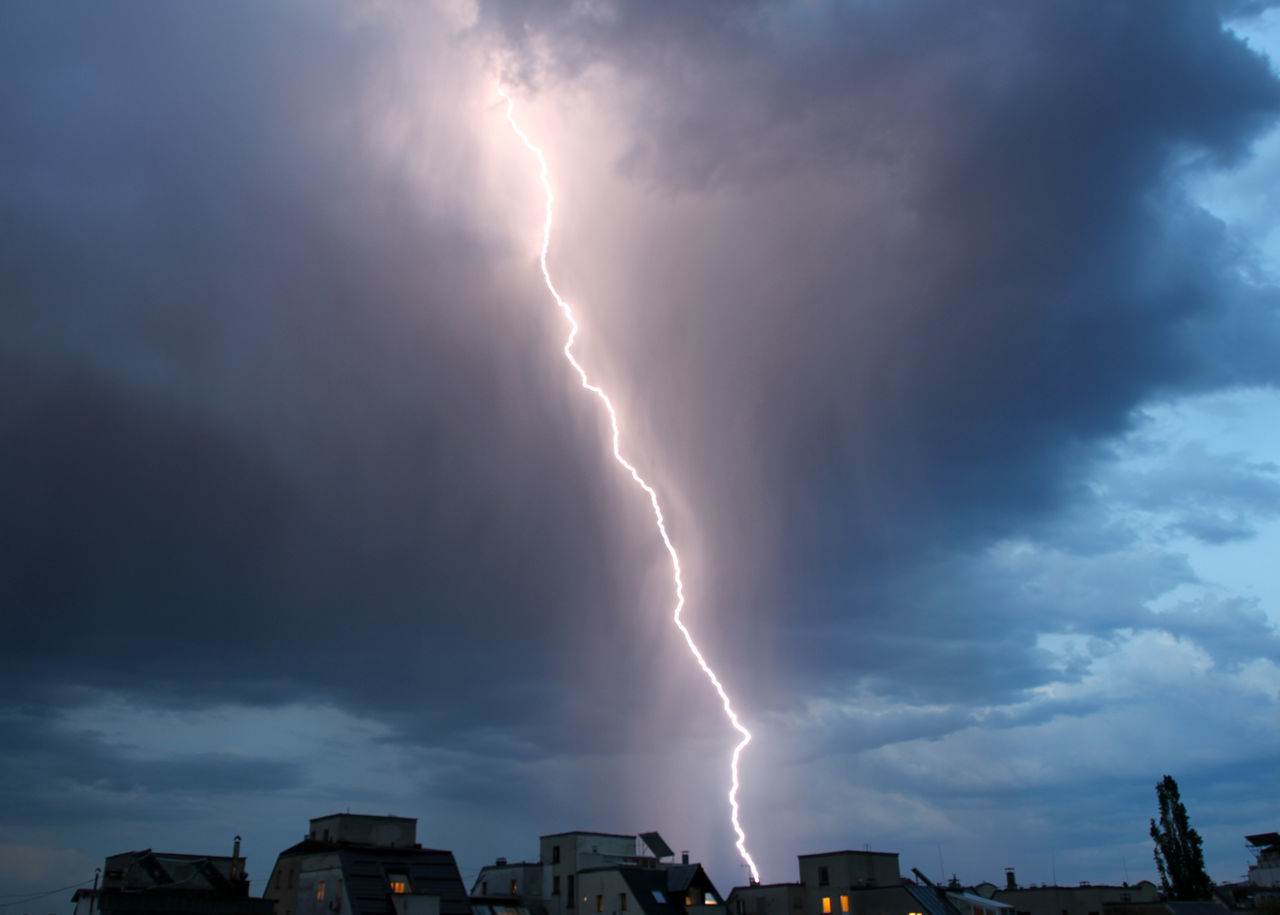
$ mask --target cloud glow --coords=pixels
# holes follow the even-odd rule
[[[752,736],[734,710],[728,693],[698,647],[682,618],[685,602],[684,585],[679,557],[668,531],[656,490],[640,475],[636,467],[625,458],[621,450],[619,421],[614,406],[602,388],[591,382],[585,370],[573,355],[573,345],[580,328],[570,306],[557,292],[548,269],[547,260],[552,228],[554,197],[545,156],[520,127],[514,116],[514,101],[503,87],[500,92],[506,103],[506,116],[511,128],[539,163],[539,178],[545,193],[545,210],[539,261],[544,281],[570,328],[562,352],[579,377],[583,388],[596,396],[605,409],[609,419],[613,456],[648,498],[660,536],[671,561],[676,600],[672,617],[691,653],[719,696],[726,716],[741,738],[734,747],[730,759],[730,785],[728,796],[731,823],[736,835],[736,848],[750,870],[753,883],[760,880],[758,869],[746,846],[746,835],[741,825],[738,793],[740,788],[739,761]]]

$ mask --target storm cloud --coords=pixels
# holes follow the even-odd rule
[[[1210,588],[1190,553],[1254,541],[1280,511],[1280,459],[1154,436],[1150,409],[1277,383],[1277,294],[1261,252],[1191,192],[1197,181],[1243,168],[1280,113],[1274,66],[1231,28],[1267,15],[1265,6],[1178,2],[581,3],[480,1],[474,4],[29,5],[0,12],[0,383],[0,580],[8,717],[1,748],[22,814],[48,848],[95,856],[258,829],[257,873],[311,816],[356,803],[423,819],[427,844],[456,848],[466,870],[558,829],[669,829],[731,884],[734,864],[718,799],[729,729],[667,617],[674,598],[646,503],[609,461],[605,421],[559,357],[563,328],[536,269],[540,200],[533,163],[506,128],[495,87],[503,80],[549,159],[558,202],[550,266],[583,320],[582,358],[617,396],[627,450],[660,490],[688,570],[691,624],[759,732],[744,786],[747,825],[770,823],[762,854],[770,880],[788,876],[793,854],[874,843],[917,856],[952,841],[966,880],[991,879],[1014,849],[1051,849],[1047,823],[1082,804],[1095,812],[1055,839],[1082,878],[1118,879],[1100,854],[1143,842],[1151,784],[1175,767],[1222,837],[1275,826],[1239,818],[1276,738],[1254,733],[1233,758],[1162,735],[1174,720],[1236,736],[1277,711],[1277,609],[1255,594]],[[188,833],[141,816],[123,837],[140,800],[185,812]]]

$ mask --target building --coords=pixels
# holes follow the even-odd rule
[[[76,915],[156,915],[179,912],[189,915],[272,915],[275,905],[269,900],[249,896],[249,881],[237,836],[230,856],[159,853],[149,849],[118,854],[105,859],[100,886],[77,890],[73,897]]]
[[[943,891],[930,885],[918,885],[900,876],[898,853],[844,850],[798,856],[799,883],[752,885],[733,888],[728,899],[729,915],[962,915]]]
[[[946,898],[961,915],[1016,915],[1016,911],[1012,905],[989,898],[975,892],[961,890],[957,891],[949,888],[946,891]]]
[[[1280,888],[1280,833],[1273,832],[1269,833],[1246,836],[1246,841],[1255,855],[1255,863],[1249,866],[1247,879],[1249,884],[1255,887],[1263,887]]]
[[[579,831],[540,836],[538,862],[509,862],[504,857],[482,869],[471,889],[472,903],[526,908],[533,915],[684,915],[691,909],[703,913],[706,906],[720,906],[723,901],[700,864],[689,862],[686,853],[678,864],[671,860],[673,852],[656,832],[633,835]]]
[[[311,819],[308,834],[302,841],[280,853],[263,895],[276,903],[275,915],[472,915],[472,909],[452,852],[423,848],[416,840],[416,820],[402,817],[361,815],[346,813]]]
[[[1133,885],[1093,885],[1085,883],[1072,887],[1046,885],[1040,886],[1018,887],[1010,880],[1013,888],[997,889],[991,884],[980,885],[976,890],[979,894],[1012,907],[1016,915],[1102,915],[1111,908],[1119,907],[1116,912],[1129,912],[1132,905],[1159,903],[1160,899],[1159,889],[1154,883],[1145,880]]]
[[[805,900],[804,887],[799,883],[788,883],[766,884],[754,883],[744,887],[737,887],[732,890],[726,902],[731,915],[802,915],[805,910]]]

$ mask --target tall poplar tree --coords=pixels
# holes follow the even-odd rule
[[[1153,818],[1150,823],[1150,834],[1155,843],[1154,856],[1160,874],[1163,892],[1170,901],[1193,901],[1210,899],[1214,885],[1205,870],[1202,849],[1202,841],[1196,830],[1190,827],[1185,807],[1181,802],[1177,782],[1166,774],[1156,787],[1160,812],[1159,823]]]

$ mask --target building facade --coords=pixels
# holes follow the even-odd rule
[[[691,910],[703,913],[706,906],[722,906],[722,899],[700,865],[689,863],[685,854],[679,863],[667,860],[674,854],[656,832],[637,835],[576,831],[540,836],[538,862],[510,862],[502,858],[482,869],[472,887],[473,903],[490,905],[503,902],[542,915],[681,915]]]
[[[263,895],[276,903],[276,915],[472,915],[470,903],[452,852],[425,848],[416,842],[416,820],[402,817],[338,814],[312,819],[306,839],[280,854]]]
[[[100,887],[75,891],[75,915],[158,915],[170,912],[182,912],[191,915],[272,915],[275,906],[271,901],[249,896],[249,880],[237,835],[231,856],[219,856],[155,852],[149,849],[118,854],[105,858]]]

